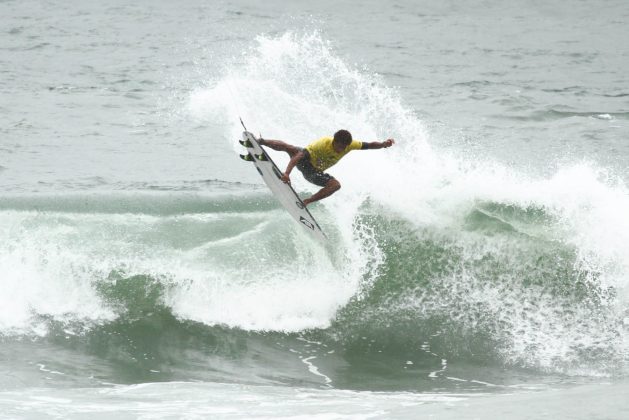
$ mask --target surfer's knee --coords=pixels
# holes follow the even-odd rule
[[[328,188],[332,191],[330,192],[335,192],[339,190],[341,187],[341,185],[339,181],[334,178],[333,178],[329,180],[326,186]]]
[[[285,147],[284,151],[289,154],[289,155],[291,158],[298,154],[302,149],[298,147],[288,144],[286,144]]]

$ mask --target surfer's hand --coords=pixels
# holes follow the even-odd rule
[[[288,174],[284,173],[281,177],[281,180],[285,183],[290,184],[290,179]]]
[[[387,148],[392,146],[395,142],[394,139],[387,139],[386,141],[382,142],[382,144],[383,148]]]

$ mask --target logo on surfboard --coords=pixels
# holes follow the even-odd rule
[[[309,221],[302,216],[300,216],[300,222],[312,230],[314,230],[315,227],[314,227],[313,223]]]

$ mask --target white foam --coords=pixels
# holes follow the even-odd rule
[[[43,335],[47,333],[45,323],[40,321],[39,315],[61,321],[84,319],[95,321],[110,319],[113,315],[107,308],[103,307],[92,286],[95,274],[91,267],[90,255],[74,253],[73,248],[82,244],[67,247],[68,243],[74,241],[76,231],[66,224],[63,216],[48,216],[33,212],[21,212],[3,211],[0,226],[0,281],[3,292],[0,296],[0,305],[3,309],[0,313],[0,332],[12,334],[28,334]]]

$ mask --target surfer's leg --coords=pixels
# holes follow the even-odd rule
[[[287,143],[280,140],[259,140],[259,144],[270,148],[277,151],[283,151],[287,153],[292,157],[302,149]]]
[[[341,188],[339,181],[332,177],[325,185],[323,188],[309,198],[303,200],[303,204],[307,205],[313,202],[318,201],[327,197],[333,194]]]

